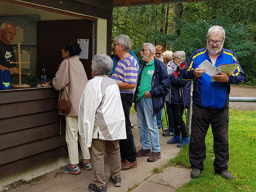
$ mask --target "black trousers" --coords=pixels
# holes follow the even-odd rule
[[[130,115],[130,111],[132,104],[133,98],[133,94],[129,94],[121,93],[121,98],[125,116],[126,128],[127,139],[124,140],[120,140],[120,146],[121,158],[125,158],[126,159],[130,162],[134,162],[136,159],[136,151],[133,134],[131,128]]]
[[[172,104],[171,105],[172,111],[174,123],[174,127],[175,133],[176,136],[180,136],[180,132],[182,136],[184,138],[188,137],[188,135],[185,124],[182,117],[184,110],[184,105]],[[179,113],[179,109],[180,111],[180,116]],[[180,128],[179,126],[180,124]]]
[[[203,108],[194,104],[193,107],[192,123],[191,132],[191,136],[189,150],[189,157],[192,168],[197,168],[201,170],[204,168],[203,161],[205,160],[206,156],[205,137],[207,133],[210,124],[211,124],[214,141],[214,151],[215,157],[214,164],[214,168],[216,172],[220,172],[228,168],[229,155],[228,136],[228,131],[229,125],[228,127],[229,117],[229,111],[228,107],[224,109],[217,109]]]

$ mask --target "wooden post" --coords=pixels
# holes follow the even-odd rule
[[[21,62],[21,56],[20,43],[18,43],[18,62],[10,62],[10,64],[18,64],[19,66],[19,75],[18,73],[19,77],[19,84],[12,84],[12,87],[17,88],[27,88],[31,86],[28,84],[22,84],[21,81],[21,75],[30,75],[29,73],[25,74],[27,73],[21,73],[21,63],[25,64],[29,64],[29,62]]]
[[[18,59],[19,65],[18,63],[19,67],[19,85],[21,85],[21,60],[20,47],[20,43],[18,43]]]

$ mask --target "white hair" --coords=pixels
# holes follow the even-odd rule
[[[97,71],[97,76],[104,75],[110,75],[110,72],[113,66],[113,62],[111,58],[107,55],[105,54],[101,54],[103,55],[97,54],[99,55],[95,55],[92,60],[92,70]]]
[[[118,41],[119,43],[119,45],[123,45],[124,46],[124,50],[127,52],[129,52],[131,50],[132,44],[130,39],[129,36],[122,34],[121,34],[114,38],[114,41]]]
[[[183,63],[186,59],[186,55],[184,51],[176,51],[175,53],[174,51],[173,57],[180,58]]]
[[[7,26],[8,25],[12,25],[15,29],[15,25],[11,22],[7,21],[3,23],[0,28],[1,32],[2,30],[5,31]]]
[[[208,32],[206,38],[208,39],[210,34],[212,34],[217,35],[221,33],[224,40],[225,36],[225,31],[223,27],[221,26],[215,25],[211,27],[208,29]]]
[[[167,63],[173,59],[173,52],[171,51],[165,51],[163,54],[163,59],[166,59]]]
[[[150,50],[153,55],[155,55],[155,46],[153,44],[149,43],[144,43],[143,46],[145,46]]]

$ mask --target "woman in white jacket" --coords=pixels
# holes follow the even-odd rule
[[[106,55],[95,55],[92,60],[92,74],[94,78],[88,81],[83,92],[80,102],[78,121],[79,133],[85,142],[85,146],[89,147],[92,163],[94,167],[94,182],[88,186],[89,191],[107,191],[106,182],[104,175],[104,153],[106,152],[109,160],[110,168],[110,176],[109,180],[117,187],[121,187],[121,180],[120,175],[121,165],[119,139],[126,139],[125,119],[118,85],[113,79],[109,78],[109,75],[113,65],[112,59]]]

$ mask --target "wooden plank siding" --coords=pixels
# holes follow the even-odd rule
[[[51,88],[32,88],[28,89],[24,89],[0,91],[0,168],[1,169],[0,178],[1,178],[20,172],[25,171],[41,164],[56,160],[63,156],[67,156],[67,150],[65,138],[65,122],[62,123],[62,127],[61,129],[62,135],[60,135],[60,118],[57,107],[58,99],[58,92]]]

